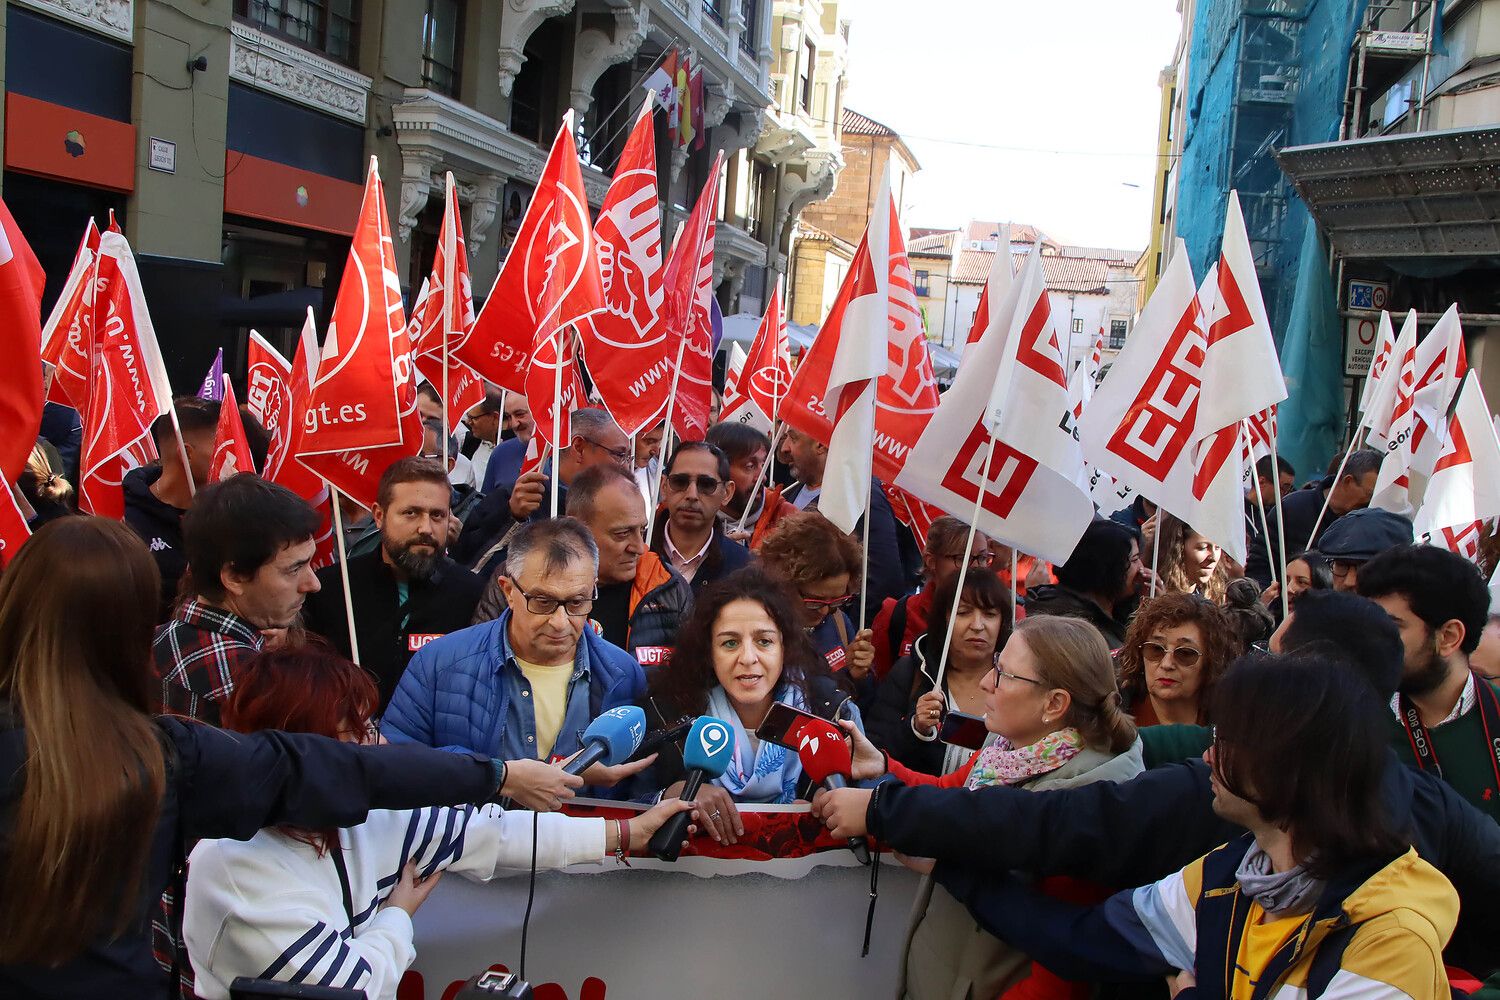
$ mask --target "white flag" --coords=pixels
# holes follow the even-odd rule
[[[890,218],[896,213],[890,192],[890,174],[888,165],[875,203],[877,207],[865,232],[865,255],[856,254],[855,265],[845,279],[852,291],[847,308],[842,313],[823,407],[833,424],[818,507],[820,512],[845,532],[852,532],[868,506],[872,485],[877,382],[889,366]]]
[[[1409,515],[1422,504],[1427,483],[1447,443],[1449,424],[1448,413],[1467,367],[1462,334],[1456,305],[1451,305],[1431,331],[1408,355],[1397,381],[1390,426],[1385,443],[1385,454],[1370,505]]]
[[[1444,528],[1464,526],[1500,515],[1500,446],[1481,387],[1477,379],[1471,376],[1464,380],[1450,424],[1447,440],[1426,486],[1422,505],[1414,519],[1414,532],[1418,537]]]
[[[1395,336],[1392,322],[1388,311],[1382,309],[1378,323],[1377,344],[1362,390],[1359,408],[1362,414],[1366,413],[1379,391],[1395,349]]]

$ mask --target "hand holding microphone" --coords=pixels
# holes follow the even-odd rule
[[[608,777],[607,770],[624,765],[640,744],[646,730],[645,712],[639,707],[631,705],[610,709],[594,719],[583,733],[581,740],[582,749],[564,764],[563,770],[570,775],[580,775],[592,783],[605,783],[594,781],[595,777]],[[651,763],[649,758],[639,763],[638,771]],[[629,775],[615,775],[614,781]],[[593,768],[593,775],[585,774]]]
[[[683,758],[687,771],[679,798],[685,802],[695,801],[704,780],[718,777],[724,773],[733,755],[735,740],[733,732],[725,722],[701,715],[693,724],[687,735]],[[674,861],[678,858],[690,819],[690,813],[682,812],[669,819],[650,840],[648,848],[652,855],[663,861]]]
[[[842,734],[832,723],[820,719],[804,723],[794,738],[803,769],[814,782],[831,791],[847,789],[852,766],[851,754]],[[870,863],[869,845],[864,838],[850,836],[848,845],[861,865]]]

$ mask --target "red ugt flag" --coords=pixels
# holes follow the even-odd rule
[[[571,110],[564,118],[515,241],[468,336],[455,352],[458,359],[474,368],[481,376],[509,391],[524,394],[533,343],[550,337],[553,330],[572,324],[601,308],[602,292],[597,258],[593,250],[593,234],[573,135],[574,119]],[[540,400],[527,396],[540,419]]]
[[[82,412],[87,409],[90,390],[90,345],[92,341],[93,301],[96,290],[97,261],[101,234],[90,218],[61,293],[42,330],[43,360],[54,366],[55,371],[48,395],[50,401],[70,406]]]
[[[0,470],[7,483],[14,482],[25,467],[40,427],[43,403],[41,340],[37,275],[31,268],[37,261],[4,205],[0,200],[0,273],[0,357],[5,358],[5,374],[0,386]]]
[[[729,415],[746,405],[755,406],[768,424],[775,420],[782,401],[786,398],[792,378],[789,342],[785,316],[781,306],[780,282],[773,286],[767,308],[735,386],[724,401],[724,414]]]
[[[450,428],[460,422],[465,414],[484,399],[485,389],[476,371],[454,357],[454,350],[467,336],[475,321],[471,285],[456,188],[452,174],[447,173],[445,211],[432,270],[414,307],[408,329],[418,371],[441,395],[446,391],[447,424]],[[447,343],[446,380],[444,374],[444,339]]]
[[[667,330],[681,338],[677,353],[676,396],[670,419],[679,439],[686,441],[702,440],[706,433],[712,398],[712,343],[711,310],[715,231],[714,213],[717,206],[718,182],[724,158],[721,151],[716,157],[700,196],[667,262],[665,281]]]
[[[644,103],[605,198],[594,231],[601,276],[603,309],[578,324],[588,368],[605,406],[626,435],[634,435],[660,418],[669,394],[672,361],[664,316],[663,265],[653,120],[650,100]]]
[[[96,515],[122,518],[124,510],[122,487],[124,473],[157,457],[150,431],[153,422],[172,408],[171,393],[131,249],[122,233],[109,230],[101,235],[92,308],[88,402],[83,414],[83,439],[81,459],[80,506]]]
[[[378,480],[391,461],[418,453],[422,441],[413,377],[410,339],[406,326],[394,261],[393,246],[376,159],[372,158],[359,220],[306,407],[300,411],[292,452],[307,467],[347,495],[368,506],[374,504]]]
[[[208,479],[212,482],[218,482],[243,472],[256,473],[254,462],[230,378],[226,374],[222,380],[221,406],[210,464]]]

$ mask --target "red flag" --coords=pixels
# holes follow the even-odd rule
[[[691,109],[691,123],[693,134],[693,150],[702,150],[706,143],[706,130],[704,126],[704,84],[703,69],[694,66],[689,80]]]
[[[718,184],[724,160],[722,150],[715,158],[704,187],[683,230],[668,259],[664,278],[666,327],[671,334],[681,336],[676,354],[675,397],[670,418],[680,441],[702,440],[706,434],[712,399],[712,348],[711,303],[713,295],[713,264]]]
[[[61,293],[42,329],[43,360],[53,365],[55,370],[47,399],[83,411],[88,405],[90,370],[89,346],[92,340],[93,302],[100,232],[90,218]]]
[[[670,352],[664,315],[663,264],[653,122],[649,99],[642,108],[605,197],[594,231],[602,282],[603,309],[578,324],[588,369],[606,408],[628,436],[658,421],[667,402],[674,352]]]
[[[223,378],[223,395],[208,476],[209,482],[218,482],[243,472],[255,473],[255,465],[230,378],[226,374]]]
[[[383,191],[376,160],[372,157],[359,220],[306,407],[299,411],[292,452],[307,467],[347,495],[367,506],[374,505],[379,477],[393,460],[418,453],[422,437],[411,364],[411,344],[404,318]]]
[[[485,389],[476,371],[454,357],[454,350],[467,336],[475,321],[471,285],[456,188],[452,174],[446,176],[446,205],[432,271],[413,309],[408,329],[418,371],[441,395],[446,391],[447,424],[450,428],[461,422],[464,415],[484,399]],[[444,379],[444,337],[447,341],[447,373]]]
[[[531,348],[531,363],[526,373],[525,394],[532,407],[535,423],[535,433],[558,449],[566,448],[571,440],[571,414],[586,396],[577,361],[577,335],[570,326],[538,326]],[[568,253],[573,238],[562,205],[563,199],[557,199],[550,233],[548,259],[557,259]],[[554,268],[543,288],[543,315],[553,310],[562,293],[554,281],[557,272]]]
[[[257,333],[251,332],[248,347],[247,380],[247,407],[268,434],[269,446],[262,477],[290,489],[319,511],[321,518],[314,563],[315,569],[333,562],[334,545],[330,493],[324,481],[291,456],[291,444],[297,415],[305,410],[311,382],[318,364],[316,335],[312,312],[309,308],[295,355],[295,364],[290,363]]]
[[[22,274],[21,284],[29,290],[36,305],[37,320],[44,292],[46,276],[43,268],[4,201],[0,199],[0,228],[14,255]]]
[[[891,483],[886,483],[883,488],[892,507],[895,517],[911,530],[919,547],[925,551],[929,531],[934,521],[945,514],[943,510],[918,498],[909,492]]]
[[[83,438],[81,460],[80,506],[99,516],[124,517],[122,482],[126,470],[151,461],[157,454],[149,431],[154,420],[171,410],[171,393],[131,250],[123,234],[109,230],[101,235],[91,322],[89,396],[83,415]]]
[[[758,329],[733,391],[726,394],[723,411],[727,415],[746,405],[754,405],[769,423],[776,419],[782,401],[786,398],[792,379],[789,342],[785,316],[781,307],[780,282],[774,284],[764,317]]]
[[[0,490],[4,495],[0,497],[0,568],[5,567],[30,537],[31,533],[25,517],[21,511],[13,488],[6,487]]]
[[[893,201],[887,200],[889,243],[888,368],[878,381],[874,464],[874,474],[886,481],[893,481],[905,463],[911,449],[938,406],[938,392],[927,349],[904,240]],[[832,425],[823,409],[834,352],[850,301],[847,280],[812,346],[803,353],[782,408],[781,418],[793,427],[825,443],[830,440]],[[863,256],[868,257],[868,229],[849,271],[853,276]]]
[[[524,394],[533,343],[595,312],[603,305],[598,260],[593,250],[593,234],[573,135],[574,119],[571,111],[565,115],[513,245],[468,336],[454,352],[458,359],[474,368],[481,376],[509,391]],[[541,419],[542,401],[528,395],[534,411]]]
[[[36,258],[0,200],[0,275],[0,356],[5,360],[5,380],[0,391],[0,472],[7,483],[15,482],[25,467],[40,427],[43,404],[43,386],[39,300],[35,273]]]

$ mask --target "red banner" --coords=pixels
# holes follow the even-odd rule
[[[706,434],[712,402],[712,343],[711,310],[715,229],[714,215],[718,201],[718,183],[724,157],[721,151],[716,157],[700,196],[666,265],[665,286],[667,330],[683,339],[678,343],[675,399],[670,418],[680,441],[702,440]]]
[[[61,293],[42,329],[43,360],[56,367],[47,399],[84,411],[88,405],[90,362],[89,350],[92,339],[93,301],[100,234],[92,219],[90,219]]]
[[[40,293],[44,279],[34,254],[17,227],[4,203],[0,200],[0,356],[5,358],[5,379],[0,385],[0,470],[7,483],[15,482],[25,467],[40,427],[43,404],[40,314]]]
[[[230,378],[223,376],[223,394],[208,476],[209,481],[218,482],[244,472],[255,473],[255,465]]]
[[[413,309],[408,329],[418,371],[442,395],[446,393],[447,424],[450,429],[461,422],[464,415],[484,399],[485,389],[478,373],[454,357],[454,351],[467,337],[475,321],[471,284],[456,189],[451,173],[447,177],[445,212],[432,270]],[[445,377],[445,338],[447,347]]]

